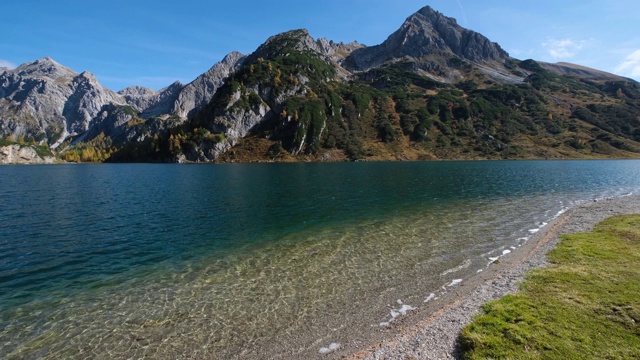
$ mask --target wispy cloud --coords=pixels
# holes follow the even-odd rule
[[[9,61],[2,59],[0,59],[0,67],[4,67],[9,69],[13,69],[17,66],[16,65]]]
[[[468,22],[465,10],[460,0],[456,0],[457,3],[460,9],[461,10],[463,23],[465,27],[468,27]]]
[[[584,40],[576,40],[569,38],[564,39],[550,39],[543,43],[543,46],[547,51],[550,56],[555,59],[565,59],[574,57],[581,50],[587,45],[588,41]]]
[[[626,76],[635,77],[640,77],[640,49],[633,52],[626,57],[615,70],[618,73]]]

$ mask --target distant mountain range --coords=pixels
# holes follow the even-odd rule
[[[12,70],[0,68],[0,145],[45,147],[66,161],[150,161],[157,162],[374,160],[640,157],[640,83],[601,71],[566,63],[553,64],[512,58],[499,45],[427,6],[412,15],[384,43],[369,47],[356,42],[347,44],[312,38],[306,30],[294,30],[271,37],[252,54],[231,53],[189,84],[174,83],[159,91],[133,86],[117,92],[104,88],[90,72],[77,73],[47,57],[20,66]]]

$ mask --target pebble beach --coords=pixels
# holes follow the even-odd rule
[[[508,294],[517,292],[519,284],[528,272],[547,265],[546,255],[560,240],[562,235],[574,233],[591,231],[596,224],[609,217],[616,215],[640,213],[640,196],[626,196],[617,198],[602,199],[590,201],[571,208],[544,227],[524,246],[504,257],[458,287],[430,303],[427,308],[413,313],[391,328],[385,340],[378,342],[352,354],[344,354],[338,357],[353,360],[394,359],[460,359],[457,338],[463,327],[470,323],[475,315],[479,314],[483,304]]]

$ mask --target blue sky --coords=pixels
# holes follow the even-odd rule
[[[90,70],[104,86],[117,90],[134,84],[159,89],[177,80],[187,84],[233,50],[249,54],[270,36],[285,31],[298,28],[307,28],[313,37],[348,42],[356,40],[367,45],[377,45],[399,27],[408,16],[427,5],[457,20],[460,25],[479,32],[498,43],[515,58],[555,62],[566,61],[615,73],[640,80],[640,6],[636,0],[443,0],[420,1],[402,0],[230,1],[221,2],[198,0],[169,1],[165,0],[141,1],[11,0],[0,5],[3,15],[0,45],[0,66],[13,67],[25,62],[48,56],[78,72]]]

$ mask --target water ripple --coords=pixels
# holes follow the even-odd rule
[[[373,331],[369,329],[342,329],[346,318],[370,319],[371,325],[389,321],[389,304],[401,298],[408,304],[421,304],[426,295],[475,273],[490,259],[514,250],[536,230],[570,205],[598,197],[622,195],[640,190],[640,161],[560,161],[556,162],[477,162],[178,166],[170,165],[127,165],[2,167],[0,182],[0,338],[0,354],[7,358],[132,357],[175,358],[188,353],[188,357],[238,358],[251,357],[253,349],[290,347],[295,337],[322,339],[327,328],[336,336],[349,331]]]

